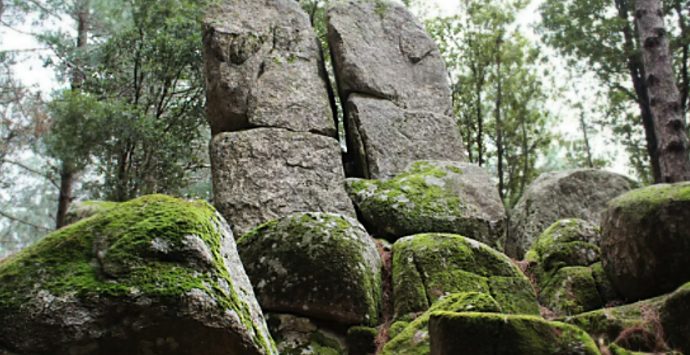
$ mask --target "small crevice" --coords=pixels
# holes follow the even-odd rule
[[[394,305],[392,267],[392,249],[383,245],[385,244],[377,240],[377,249],[381,257],[382,261],[382,305],[381,309],[382,321],[376,340],[376,354],[382,353],[383,348],[390,338],[389,333],[390,327],[393,321]]]
[[[427,307],[429,307],[433,304],[432,299],[429,295],[427,288],[427,280],[424,272],[421,266],[419,263],[415,254],[412,255],[413,263],[414,265],[416,270],[419,275],[423,285],[427,303]]]

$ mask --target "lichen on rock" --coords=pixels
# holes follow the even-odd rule
[[[34,245],[0,263],[0,323],[9,325],[0,333],[0,344],[16,352],[34,352],[69,353],[85,349],[104,354],[128,352],[136,353],[147,347],[155,352],[192,351],[202,344],[206,354],[272,354],[276,351],[247,277],[240,262],[229,226],[211,206],[201,201],[189,202],[161,195],[150,195],[126,202],[55,232]]]
[[[237,240],[239,252],[263,309],[268,311],[290,313],[350,325],[360,324],[377,325],[381,300],[381,260],[374,241],[356,220],[340,215],[325,213],[297,213],[262,224]]]

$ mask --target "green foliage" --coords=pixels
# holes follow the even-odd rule
[[[439,45],[452,79],[453,106],[471,161],[481,165],[486,165],[499,176],[499,189],[506,205],[511,206],[517,202],[527,184],[539,174],[536,168],[538,158],[548,147],[551,138],[547,131],[550,119],[545,108],[546,94],[536,70],[540,62],[539,49],[522,35],[515,27],[515,14],[526,6],[526,1],[511,1],[495,0],[488,3],[484,1],[468,1],[463,4],[463,13],[457,16],[433,19],[427,22],[427,29]]]

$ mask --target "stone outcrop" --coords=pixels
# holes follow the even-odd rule
[[[344,187],[344,173],[339,157],[339,147],[337,141],[331,138],[308,133],[292,132],[287,130],[262,128],[238,132],[223,133],[215,136],[211,144],[211,159],[213,166],[214,201],[217,208],[231,222],[234,232],[239,236],[255,226],[267,221],[297,212],[331,212],[351,216],[355,215],[354,209]]]
[[[311,319],[288,314],[268,313],[266,316],[269,328],[280,354],[347,354],[347,349],[346,340],[335,330],[326,328]]]
[[[69,208],[65,217],[65,224],[69,225],[92,216],[99,213],[110,209],[118,205],[118,202],[103,201],[79,201],[71,204]]]
[[[295,314],[347,325],[364,324],[377,324],[381,300],[381,260],[373,240],[356,220],[334,214],[312,213],[298,213],[261,225],[238,240],[238,248],[262,308],[267,311]]]
[[[534,240],[552,224],[560,219],[569,218],[579,218],[595,224],[599,223],[608,201],[634,188],[635,183],[622,175],[599,170],[578,169],[574,170],[542,174],[528,187],[514,208],[511,214],[508,237],[506,244],[506,252],[510,257],[522,258],[523,254],[530,248]]]
[[[161,195],[151,195],[126,202],[49,235],[36,244],[13,256],[0,262],[0,352],[60,354],[196,353],[203,349],[204,354],[277,354],[250,283],[238,256],[233,235],[223,218],[209,205],[202,201],[188,202]]]
[[[564,323],[547,321],[537,317],[522,315],[508,315],[485,313],[476,313],[436,312],[431,315],[429,326],[429,330],[431,341],[431,355],[460,354],[470,353],[480,355],[521,355],[544,354],[579,355],[600,355],[600,351],[594,341],[587,333],[576,327]]]
[[[401,172],[408,164],[416,160],[464,160],[465,156],[460,137],[452,115],[450,91],[444,64],[436,45],[425,32],[421,24],[400,4],[384,1],[368,1],[349,0],[335,3],[327,10],[328,39],[330,46],[340,95],[345,111],[351,176],[370,178],[387,178]]]
[[[534,290],[528,279],[508,257],[477,241],[457,235],[447,234],[420,234],[399,239],[393,246],[393,293],[395,318],[402,319],[412,313],[423,312],[445,295],[452,293],[469,292],[480,292],[491,296],[501,307],[504,313],[531,314],[540,314]]]
[[[655,296],[672,291],[677,287],[690,280],[690,201],[690,182],[674,184],[661,184],[635,190],[621,196],[610,203],[602,225],[602,264],[615,287],[627,300],[637,300]]]
[[[307,17],[297,2],[289,0],[225,0],[208,11],[209,15],[205,20],[204,51],[208,107],[208,118],[214,133],[242,130],[257,127],[275,127],[304,132],[314,132],[324,135],[335,137],[336,127],[328,93],[328,85],[324,70],[319,43]]]
[[[504,208],[496,188],[492,183],[489,174],[482,168],[471,164],[448,161],[420,161],[412,164],[406,168],[404,172],[391,179],[381,180],[347,179],[347,189],[360,213],[365,225],[374,235],[392,240],[418,233],[455,233],[500,248],[504,231],[506,217]]]

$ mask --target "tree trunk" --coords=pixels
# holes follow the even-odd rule
[[[501,116],[502,94],[502,79],[501,75],[502,57],[501,53],[502,39],[502,33],[500,33],[496,40],[496,55],[495,59],[496,67],[496,74],[497,88],[495,104],[495,122],[497,158],[497,172],[499,180],[498,190],[501,199],[503,202],[505,198],[504,191],[505,187],[503,163],[504,157],[503,137]]]
[[[636,0],[635,14],[643,56],[646,78],[652,113],[655,118],[655,129],[658,142],[658,147],[660,166],[663,182],[676,182],[690,180],[690,159],[688,155],[688,140],[685,121],[680,100],[680,94],[676,86],[666,29],[660,0]]]
[[[71,162],[63,161],[61,166],[60,177],[60,186],[56,219],[56,228],[62,228],[65,224],[65,217],[70,205],[72,201],[73,187],[77,171]],[[81,51],[86,47],[88,36],[88,21],[90,4],[90,0],[80,0],[78,4],[76,16],[77,24],[77,51]],[[71,89],[74,91],[82,88],[85,77],[78,54],[72,69]]]
[[[661,182],[661,171],[659,161],[657,143],[657,139],[654,126],[654,120],[651,109],[646,84],[644,80],[645,74],[642,62],[641,56],[636,49],[633,31],[628,20],[629,14],[629,9],[628,0],[615,0],[615,4],[618,12],[618,16],[624,25],[622,29],[624,41],[624,48],[628,56],[626,64],[632,81],[641,115],[646,141],[646,147],[650,162],[653,178],[656,183]]]
[[[584,112],[580,112],[580,124],[583,135],[583,141],[585,146],[585,150],[587,162],[589,168],[594,168],[594,166],[591,152],[591,148],[587,131],[587,126],[585,118]]]

